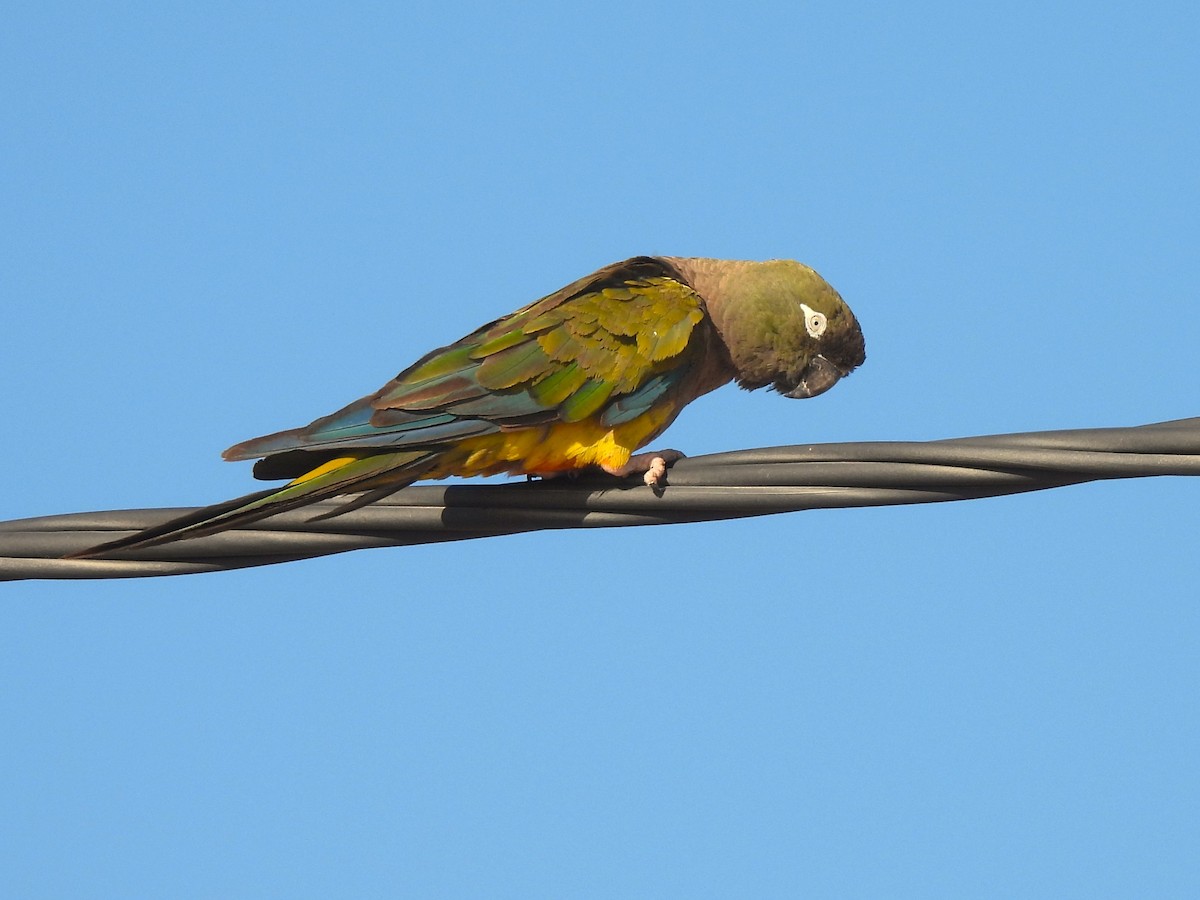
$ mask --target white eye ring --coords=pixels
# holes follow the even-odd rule
[[[805,304],[801,303],[800,305],[805,318],[805,326],[809,335],[814,338],[820,338],[824,333],[827,327],[827,317],[822,313],[814,310]]]

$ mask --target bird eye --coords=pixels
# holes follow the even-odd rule
[[[805,326],[809,335],[814,338],[820,338],[827,328],[827,317],[822,313],[814,310],[804,304],[800,304],[805,317]]]

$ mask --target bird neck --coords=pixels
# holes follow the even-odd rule
[[[688,284],[703,298],[724,297],[734,290],[737,275],[758,264],[751,261],[696,258],[661,257],[680,273]],[[710,314],[719,330],[724,326],[723,315],[725,304],[721,303],[708,304]]]

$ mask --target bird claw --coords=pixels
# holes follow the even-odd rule
[[[617,477],[625,477],[636,474],[642,474],[643,483],[660,493],[666,482],[666,475],[668,467],[681,459],[685,458],[685,454],[675,449],[665,449],[632,455],[626,464],[619,467],[603,466],[604,471]]]
[[[665,479],[667,466],[664,458],[660,456],[656,456],[651,460],[647,469],[643,475],[643,482],[648,486],[652,488],[660,487],[662,483]]]

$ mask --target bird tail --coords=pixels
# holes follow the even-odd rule
[[[69,554],[68,559],[97,557],[119,550],[142,549],[186,538],[198,537],[253,523],[264,518],[341,494],[369,492],[318,518],[328,518],[381,498],[417,480],[436,464],[441,454],[437,449],[364,455],[346,455],[326,462],[281,488],[269,489],[206,507],[124,537]]]

